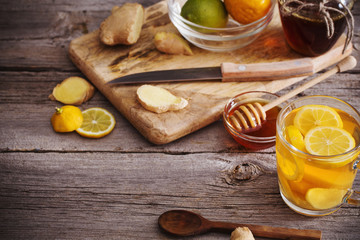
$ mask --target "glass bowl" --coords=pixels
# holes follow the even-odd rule
[[[250,132],[240,131],[231,123],[230,117],[239,107],[241,105],[253,102],[258,102],[263,105],[276,99],[280,97],[275,94],[269,92],[263,91],[250,91],[237,95],[229,100],[224,109],[223,116],[223,120],[225,128],[229,134],[233,137],[233,139],[246,148],[256,150],[265,149],[274,146],[276,141],[276,118],[282,107],[286,105],[286,102],[283,103],[271,109],[266,112],[266,121],[262,122],[261,126],[254,131]]]
[[[276,4],[276,0],[271,0],[271,7],[266,15],[262,18],[249,24],[243,25],[235,21],[230,17],[226,28],[211,28],[202,26],[191,22],[184,18],[180,15],[181,9],[186,0],[167,0],[170,20],[178,30],[182,36],[197,47],[211,51],[220,52],[238,49],[247,45],[254,41],[271,21],[273,16],[274,8]]]

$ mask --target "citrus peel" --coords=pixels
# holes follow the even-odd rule
[[[180,15],[184,18],[192,22],[206,27],[217,28],[225,28],[228,20],[228,12],[227,12],[223,2],[220,0],[188,0],[182,7]]]
[[[60,108],[56,108],[56,112],[52,115],[51,119],[51,123],[55,132],[71,132],[75,130],[80,127],[83,121],[83,118],[81,110],[78,107],[70,105],[66,105]]]
[[[242,24],[249,24],[258,20],[265,16],[268,12],[271,7],[271,0],[224,0],[225,5],[227,10],[232,17],[234,19],[238,22]]]

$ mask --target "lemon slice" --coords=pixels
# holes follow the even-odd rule
[[[91,138],[99,138],[103,137],[107,135],[114,129],[116,121],[113,115],[105,109],[96,107],[97,108],[90,108],[82,112],[83,116],[83,122],[80,128],[76,129],[76,132],[80,134],[81,136]]]
[[[295,147],[300,150],[304,152],[306,151],[305,147],[304,138],[299,129],[293,125],[289,125],[291,126],[286,127],[286,132],[287,140]]]
[[[294,119],[294,124],[300,131],[304,136],[311,128],[318,126],[329,126],[342,128],[343,124],[342,120],[339,114],[332,108],[327,106],[321,105],[306,105],[301,108],[296,115]]]
[[[277,145],[276,153],[277,163],[278,167],[286,179],[290,180],[291,181],[301,181],[303,177],[304,173],[304,161],[295,156],[287,150],[280,146],[279,147],[280,143],[279,145]]]
[[[315,209],[323,210],[332,208],[342,203],[344,197],[347,191],[347,190],[340,189],[326,188],[312,188],[307,191],[305,198]]]
[[[310,153],[316,155],[328,156],[332,155],[336,155],[344,153],[350,150],[355,147],[355,141],[351,134],[345,130],[341,128],[335,127],[328,127],[320,126],[309,130],[304,139],[305,143],[306,150]]]

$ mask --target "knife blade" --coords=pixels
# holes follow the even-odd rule
[[[281,61],[281,62],[258,63],[248,64],[223,63],[218,67],[189,68],[181,69],[153,71],[130,74],[111,80],[106,84],[128,84],[151,83],[176,82],[185,81],[200,81],[221,80],[224,82],[251,81],[267,81],[287,78],[292,77],[311,75],[314,73],[314,65],[311,58],[301,58],[303,59]]]

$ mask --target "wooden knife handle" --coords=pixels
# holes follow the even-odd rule
[[[309,58],[303,58],[301,59],[284,61],[280,62],[266,63],[242,64],[228,63],[221,63],[221,69],[223,78],[222,81],[225,82],[250,81],[263,81],[281,79],[300,76],[305,76],[314,74],[314,68],[313,61]]]

